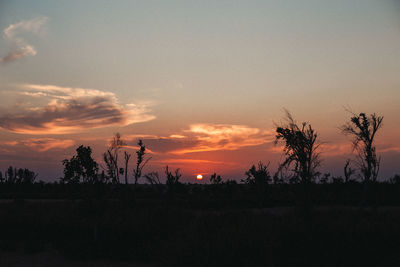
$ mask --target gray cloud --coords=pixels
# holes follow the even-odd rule
[[[4,37],[10,44],[10,50],[6,56],[0,58],[0,62],[7,63],[17,60],[29,55],[33,56],[37,54],[36,49],[31,45],[27,43],[22,36],[26,33],[38,34],[41,29],[48,19],[47,17],[38,17],[31,20],[23,21],[17,22],[19,23],[9,25],[3,32]]]
[[[50,85],[23,85],[24,91],[19,93],[32,97],[45,98],[50,101],[45,105],[37,107],[32,107],[18,114],[7,114],[0,116],[0,128],[12,132],[28,134],[65,134],[79,132],[88,129],[110,126],[125,126],[133,123],[149,121],[155,118],[153,115],[148,114],[148,106],[144,104],[137,104],[121,105],[113,92],[105,92],[93,89],[73,88],[62,87]]]

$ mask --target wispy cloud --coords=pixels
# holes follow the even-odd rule
[[[350,156],[357,153],[357,151],[355,151],[352,143],[348,142],[344,143],[340,142],[338,143],[324,143],[320,145],[320,149],[319,150],[325,158],[326,157],[346,156]],[[395,145],[382,143],[378,143],[377,146],[377,153],[398,152],[400,152],[400,147]]]
[[[0,128],[11,132],[27,134],[63,134],[74,133],[89,129],[110,126],[125,126],[134,123],[149,121],[156,117],[148,113],[149,111],[148,104],[136,104],[124,105],[120,104],[115,94],[111,92],[106,92],[94,89],[62,87],[53,85],[44,85],[28,84],[21,87],[25,89],[19,93],[40,98],[48,101],[45,106],[32,107],[19,114],[8,114],[0,116]]]
[[[29,55],[33,56],[37,54],[36,49],[31,45],[27,43],[23,37],[24,34],[29,33],[38,34],[40,30],[47,21],[49,19],[46,17],[38,17],[33,19],[19,22],[11,25],[4,29],[3,34],[4,38],[9,42],[10,46],[10,50],[7,55],[1,58],[0,61],[4,63],[8,63],[22,58]]]
[[[348,143],[321,143],[317,151],[320,153],[325,157],[334,157],[344,155],[349,155],[353,152],[352,145]],[[280,144],[272,146],[269,149],[270,152],[283,154],[284,152],[284,146],[283,144]]]
[[[400,152],[400,146],[396,144],[391,143],[387,143],[379,142],[381,143],[377,143],[377,151],[378,155],[380,153],[397,152],[396,153]]]
[[[189,125],[188,129],[167,136],[149,135],[142,135],[138,134],[132,135],[127,135],[123,136],[124,140],[132,141],[142,139],[148,148],[152,148],[154,153],[159,154],[171,154],[178,155],[201,152],[230,150],[231,151],[240,149],[245,147],[256,146],[272,142],[274,137],[272,131],[262,130],[258,128],[253,128],[245,125],[225,124],[202,123]]]
[[[18,141],[11,141],[3,142],[2,144],[6,146],[25,146],[37,151],[42,152],[54,149],[65,149],[74,145],[75,141],[74,140],[66,139],[60,140],[62,139],[46,138],[29,138],[31,139],[27,139]]]
[[[245,125],[217,124],[193,124],[184,132],[188,135],[186,137],[195,141],[195,145],[187,148],[175,150],[170,153],[175,154],[182,154],[199,152],[222,150],[236,150],[244,147],[261,145],[272,141],[273,135],[268,131],[263,131],[257,128],[252,128]],[[183,135],[175,135],[174,137],[179,136],[178,140],[182,139]]]
[[[62,140],[51,138],[32,138],[30,139],[24,140],[23,139],[22,144],[40,152],[42,152],[53,149],[65,149],[74,145],[76,141],[67,139],[68,140]]]
[[[320,146],[319,150],[322,154],[324,156],[328,157],[332,157],[344,155],[351,155],[353,152],[353,147],[351,143],[322,143]]]
[[[199,159],[186,159],[176,158],[178,159],[173,158],[171,159],[165,159],[157,161],[156,160],[157,163],[168,164],[186,164],[190,165],[195,164],[214,165],[234,165],[237,163],[222,161],[218,161]]]

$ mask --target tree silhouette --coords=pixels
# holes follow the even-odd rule
[[[346,162],[345,166],[344,167],[344,171],[345,181],[346,183],[351,181],[351,178],[354,173],[355,175],[355,170],[353,170],[350,166],[350,162],[352,162],[348,159]]]
[[[135,181],[135,185],[137,184],[139,179],[142,175],[142,171],[145,166],[147,163],[151,158],[151,157],[146,160],[144,158],[146,149],[144,144],[142,140],[139,140],[138,142],[139,148],[136,152],[137,156],[136,168],[133,170]]]
[[[282,165],[280,164],[278,169],[273,176],[273,183],[276,184],[284,184],[288,182],[291,183],[298,183],[299,181],[296,174],[293,174],[290,170],[288,165],[284,166],[280,166]]]
[[[181,185],[180,180],[180,179],[182,176],[180,173],[180,168],[176,169],[174,173],[172,173],[169,169],[168,164],[165,169],[166,179],[166,183],[168,191],[168,192],[170,195],[170,196],[174,197],[174,194],[177,188],[177,187]]]
[[[286,116],[287,124],[282,126],[278,126],[276,130],[276,135],[275,144],[283,140],[286,158],[284,162],[280,164],[280,168],[293,165],[293,171],[300,179],[301,183],[307,184],[311,182],[317,172],[317,168],[320,164],[320,155],[317,151],[320,145],[316,143],[318,135],[309,123],[303,122],[300,127],[298,126],[290,113],[286,110]]]
[[[389,179],[389,182],[393,184],[400,184],[400,176],[399,174],[395,174],[392,178]]]
[[[353,136],[353,148],[357,153],[357,162],[359,166],[362,177],[364,182],[367,183],[371,181],[376,181],[379,172],[380,162],[380,157],[377,157],[376,152],[376,148],[374,145],[374,140],[376,135],[378,131],[382,126],[383,116],[378,116],[374,113],[369,116],[368,117],[365,113],[361,113],[358,115],[353,114],[349,122],[342,126],[342,132],[346,135]]]
[[[116,172],[114,159],[113,155],[110,150],[107,150],[103,155],[103,160],[106,165],[105,169],[106,169],[107,176],[111,181],[113,183],[117,183],[117,176]]]
[[[258,202],[260,206],[263,206],[267,191],[267,187],[268,185],[271,180],[271,176],[268,169],[269,166],[269,162],[268,164],[264,164],[260,161],[257,166],[257,167],[254,165],[247,171],[244,173],[248,176],[246,178],[241,181],[245,183],[246,184],[248,184],[255,188],[255,189],[257,193]]]
[[[210,183],[213,184],[220,184],[222,183],[222,179],[220,175],[218,175],[215,173],[211,175],[210,178]]]
[[[18,183],[29,184],[33,184],[38,175],[38,174],[34,173],[36,172],[30,171],[31,170],[24,168],[26,169],[19,168],[17,174],[17,181]]]
[[[82,145],[76,149],[77,155],[73,156],[70,160],[66,159],[62,161],[64,168],[64,177],[60,179],[62,183],[81,183],[79,182],[88,183],[94,183],[99,182],[98,175],[98,165],[91,156],[92,152],[90,146],[86,147]]]
[[[286,158],[282,164],[281,162],[279,169],[281,169],[287,166],[291,166],[294,173],[294,177],[298,177],[303,185],[304,206],[307,214],[310,200],[309,193],[310,195],[309,185],[311,184],[317,173],[317,169],[320,164],[320,155],[317,151],[319,147],[317,140],[318,135],[309,123],[303,122],[299,127],[290,113],[286,109],[286,118],[287,124],[276,127],[276,135],[275,144],[281,141],[284,143],[284,151]]]
[[[160,185],[161,183],[158,172],[151,172],[149,173],[144,175],[144,177],[147,181],[148,182],[152,185]]]
[[[271,176],[268,169],[269,165],[269,162],[268,164],[264,164],[260,161],[257,166],[257,167],[254,165],[247,171],[244,173],[248,176],[246,178],[241,181],[247,184],[251,184],[259,186],[264,186],[271,182]]]
[[[324,173],[320,179],[320,183],[323,184],[327,184],[329,183],[329,179],[331,176],[331,174],[329,173]]]
[[[128,184],[128,167],[129,161],[131,157],[131,154],[125,151],[124,150],[124,155],[125,167],[125,171],[124,169],[125,175],[125,184]]]
[[[0,171],[0,183],[5,182],[11,184],[33,184],[37,178],[38,174],[26,168],[22,169],[22,168],[17,169],[10,166],[9,167],[5,173],[5,177],[3,177],[3,175]]]
[[[103,159],[106,165],[106,170],[108,175],[113,183],[120,183],[120,180],[119,175],[121,174],[119,166],[119,154],[120,150],[125,144],[125,142],[121,139],[121,135],[117,132],[109,144],[109,148],[107,150],[103,155]]]
[[[180,184],[180,179],[182,175],[180,174],[180,170],[179,168],[175,170],[174,175],[173,173],[169,171],[169,169],[168,164],[165,169],[166,179],[166,185],[169,186],[173,186],[179,184]]]
[[[14,172],[14,168],[12,166],[8,166],[10,167],[7,170],[6,175],[6,179],[7,183],[13,184],[14,182],[15,184],[16,178],[16,168]]]

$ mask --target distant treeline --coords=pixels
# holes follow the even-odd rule
[[[263,188],[254,183],[238,183],[234,180],[215,184],[201,184],[179,183],[173,185],[161,184],[157,185],[145,184],[134,185],[112,184],[77,184],[49,183],[37,182],[32,184],[4,183],[0,184],[0,199],[75,200],[81,201],[88,200],[132,202],[142,206],[166,203],[171,203],[171,205],[192,208],[220,209],[225,208],[261,208],[279,206],[298,206],[303,204],[303,186],[298,183],[292,183],[266,184]],[[366,189],[364,184],[358,181],[343,182],[342,180],[330,180],[325,183],[314,183],[310,185],[309,190],[310,201],[313,205],[354,206],[373,205],[400,206],[400,176],[396,175],[392,180],[383,182],[375,182]]]
[[[15,184],[33,184],[35,181],[38,175],[34,172],[26,168],[22,169],[23,168],[18,168],[18,169],[11,166],[4,172],[4,177],[2,172],[0,170],[0,183]]]

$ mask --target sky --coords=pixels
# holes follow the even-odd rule
[[[151,158],[145,171],[162,171],[166,165],[183,170],[183,181],[194,182],[197,174],[209,175],[216,172],[226,179],[241,179],[248,168],[259,161],[269,162],[272,172],[284,158],[281,146],[274,144],[274,131],[288,109],[298,122],[308,121],[318,132],[323,162],[320,171],[341,175],[347,158],[353,158],[350,138],[343,135],[338,128],[350,119],[351,112],[384,115],[384,124],[376,139],[377,153],[382,156],[381,179],[400,173],[400,74],[400,2],[395,0],[361,0],[207,1],[89,1],[0,1],[0,170],[5,170],[9,165],[33,169],[44,181],[54,181],[62,176],[62,160],[73,156],[78,145],[92,146],[95,160],[102,166],[102,155],[114,134],[119,132],[127,144],[126,150],[134,154],[138,138],[143,139]]]

